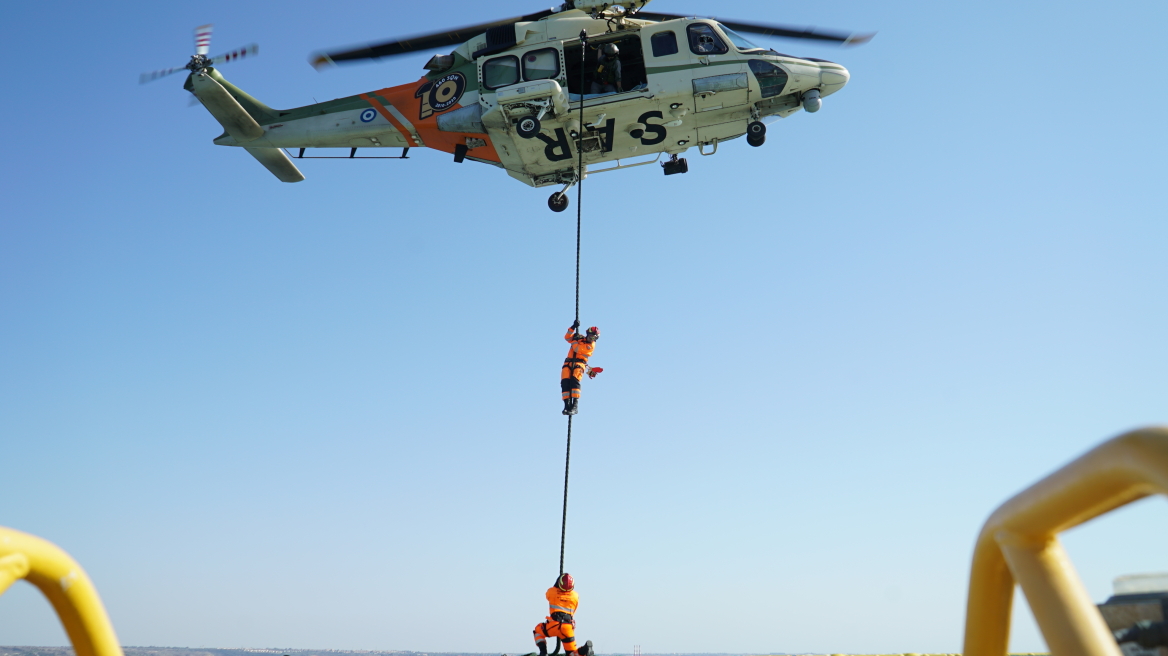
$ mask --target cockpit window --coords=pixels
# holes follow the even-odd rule
[[[749,61],[749,66],[760,84],[762,97],[766,98],[780,95],[787,84],[788,76],[784,70],[777,65],[761,60],[753,59]]]
[[[723,54],[728,52],[728,48],[710,25],[702,23],[696,23],[690,25],[687,29],[690,46],[692,52],[700,55]]]
[[[725,24],[719,24],[723,32],[738,50],[756,50],[761,48],[730,29]]]
[[[519,83],[519,60],[514,56],[504,56],[487,61],[483,66],[483,77],[484,85],[489,89],[494,89]]]
[[[554,48],[549,48],[526,53],[523,58],[524,79],[529,80],[551,79],[559,77],[560,67],[559,52]]]

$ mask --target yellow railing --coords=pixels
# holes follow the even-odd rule
[[[48,599],[62,622],[78,656],[124,656],[111,623],[92,583],[81,567],[65,552],[51,543],[37,537],[11,529],[0,527],[0,596],[17,580],[26,579],[38,588]]]
[[[984,525],[976,543],[970,580],[963,656],[1003,656],[1007,654],[1014,585],[1019,583],[1053,656],[1121,656],[1118,646],[1056,537],[1059,533],[1150,494],[1168,494],[1168,427],[1137,430],[1105,442],[999,506]]]

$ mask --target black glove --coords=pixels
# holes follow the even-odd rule
[[[577,330],[580,326],[580,322],[576,319],[571,326],[571,328],[573,331]]]

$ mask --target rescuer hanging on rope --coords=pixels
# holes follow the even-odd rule
[[[599,367],[592,367],[588,365],[588,359],[592,355],[599,336],[599,328],[590,326],[583,337],[575,332],[581,324],[576,319],[565,335],[565,340],[572,344],[563,365],[561,381],[562,396],[564,407],[562,414],[567,415],[573,415],[577,413],[580,394],[580,384],[585,373],[592,379],[604,370]]]
[[[548,589],[545,595],[548,601],[550,613],[545,622],[537,624],[533,632],[540,656],[548,656],[546,641],[550,637],[560,638],[567,656],[590,656],[593,651],[591,641],[587,641],[577,652],[575,641],[575,625],[574,614],[579,604],[578,595],[574,589],[574,580],[570,574],[564,573],[558,577],[554,586]]]

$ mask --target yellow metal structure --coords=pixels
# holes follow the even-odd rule
[[[65,552],[50,542],[16,530],[0,527],[0,596],[16,581],[24,578],[37,587],[49,600],[65,628],[77,656],[124,656],[104,607],[92,583],[82,568]]]
[[[1121,652],[1057,538],[1059,533],[1148,495],[1168,493],[1168,427],[1154,427],[1130,432],[1103,443],[1006,502],[989,517],[976,542],[970,581],[963,656],[1003,656],[1007,655],[1014,585],[1019,583],[1053,656],[1120,656]]]

